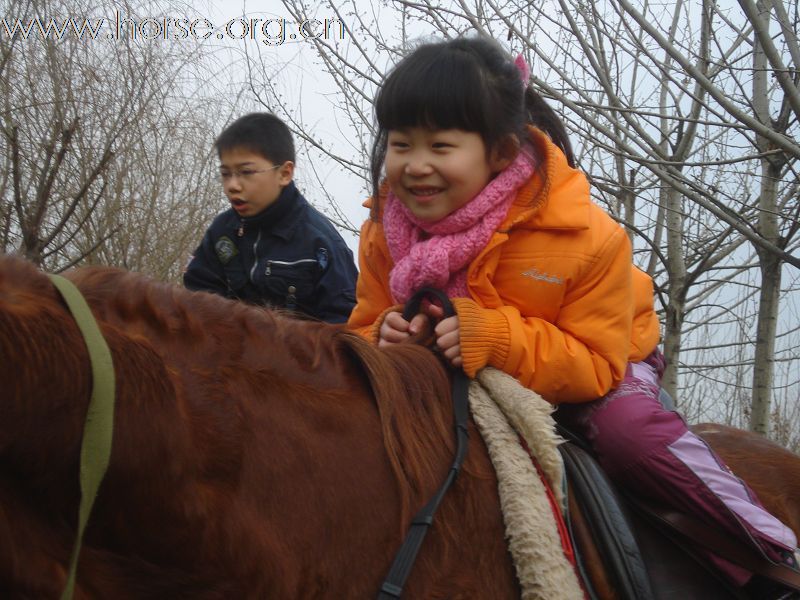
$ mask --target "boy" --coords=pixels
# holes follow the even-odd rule
[[[221,164],[220,169],[223,189],[232,207],[215,218],[189,263],[184,276],[184,284],[187,289],[208,291],[251,303],[287,309],[332,323],[346,322],[355,302],[355,286],[357,275],[352,253],[330,222],[308,203],[293,183],[295,155],[292,137],[288,127],[274,115],[266,113],[252,113],[239,118],[222,132],[215,143]]]

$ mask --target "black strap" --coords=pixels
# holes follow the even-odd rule
[[[455,480],[466,456],[468,437],[467,425],[469,412],[468,405],[468,389],[470,381],[461,368],[453,372],[453,386],[454,418],[457,446],[453,463],[441,487],[421,510],[413,518],[403,544],[398,552],[378,594],[378,600],[387,600],[401,597],[404,586],[426,534],[433,521],[435,512],[450,486]],[[455,316],[455,310],[448,297],[439,290],[431,288],[421,288],[406,304],[403,315],[407,321],[419,312],[422,300],[429,296],[433,296],[441,302],[445,317]]]

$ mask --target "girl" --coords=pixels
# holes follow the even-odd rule
[[[794,533],[765,511],[752,494],[686,426],[678,414],[664,410],[657,399],[664,365],[650,277],[632,266],[631,245],[623,229],[590,200],[588,181],[575,167],[564,124],[527,83],[529,74],[521,57],[516,63],[493,41],[483,38],[463,38],[420,46],[391,71],[376,97],[375,108],[378,129],[372,152],[373,197],[367,204],[372,212],[361,233],[356,306],[348,324],[382,346],[401,342],[420,330],[427,315],[404,321],[399,306],[424,284],[447,290],[458,315],[439,321],[435,329],[436,345],[445,358],[471,376],[487,365],[503,370],[559,407],[556,416],[589,439],[603,467],[616,481],[710,520],[750,543],[756,543],[772,560],[789,560],[796,544]],[[717,558],[718,565],[740,586],[751,574]],[[429,306],[425,313],[439,320],[439,307]]]

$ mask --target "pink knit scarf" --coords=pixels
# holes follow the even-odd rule
[[[384,233],[394,264],[390,274],[390,288],[396,302],[406,302],[416,290],[424,286],[430,286],[445,290],[450,297],[468,297],[466,278],[467,267],[488,242],[491,236],[506,216],[519,188],[531,177],[535,164],[529,148],[525,148],[510,165],[486,185],[474,199],[438,221],[428,222],[418,219],[391,191],[388,196],[383,217]]]

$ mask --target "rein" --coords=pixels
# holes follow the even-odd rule
[[[78,515],[78,527],[69,566],[67,582],[60,600],[70,600],[73,596],[78,561],[84,532],[94,501],[110,460],[113,432],[115,393],[115,375],[111,354],[89,307],[77,287],[70,281],[58,275],[49,275],[51,281],[61,295],[78,326],[84,339],[88,351],[92,374],[92,392],[85,421],[80,454],[80,479],[81,497]]]
[[[413,518],[403,544],[398,552],[378,594],[378,600],[388,600],[392,598],[400,598],[406,581],[439,505],[458,474],[466,456],[468,437],[467,423],[469,414],[468,403],[468,394],[469,380],[462,369],[453,372],[453,384],[454,422],[457,444],[453,463],[441,487],[421,510]],[[418,313],[422,300],[428,296],[435,296],[442,304],[445,317],[455,316],[455,310],[448,297],[439,290],[431,288],[422,288],[412,296],[404,308],[403,317],[408,320]]]

